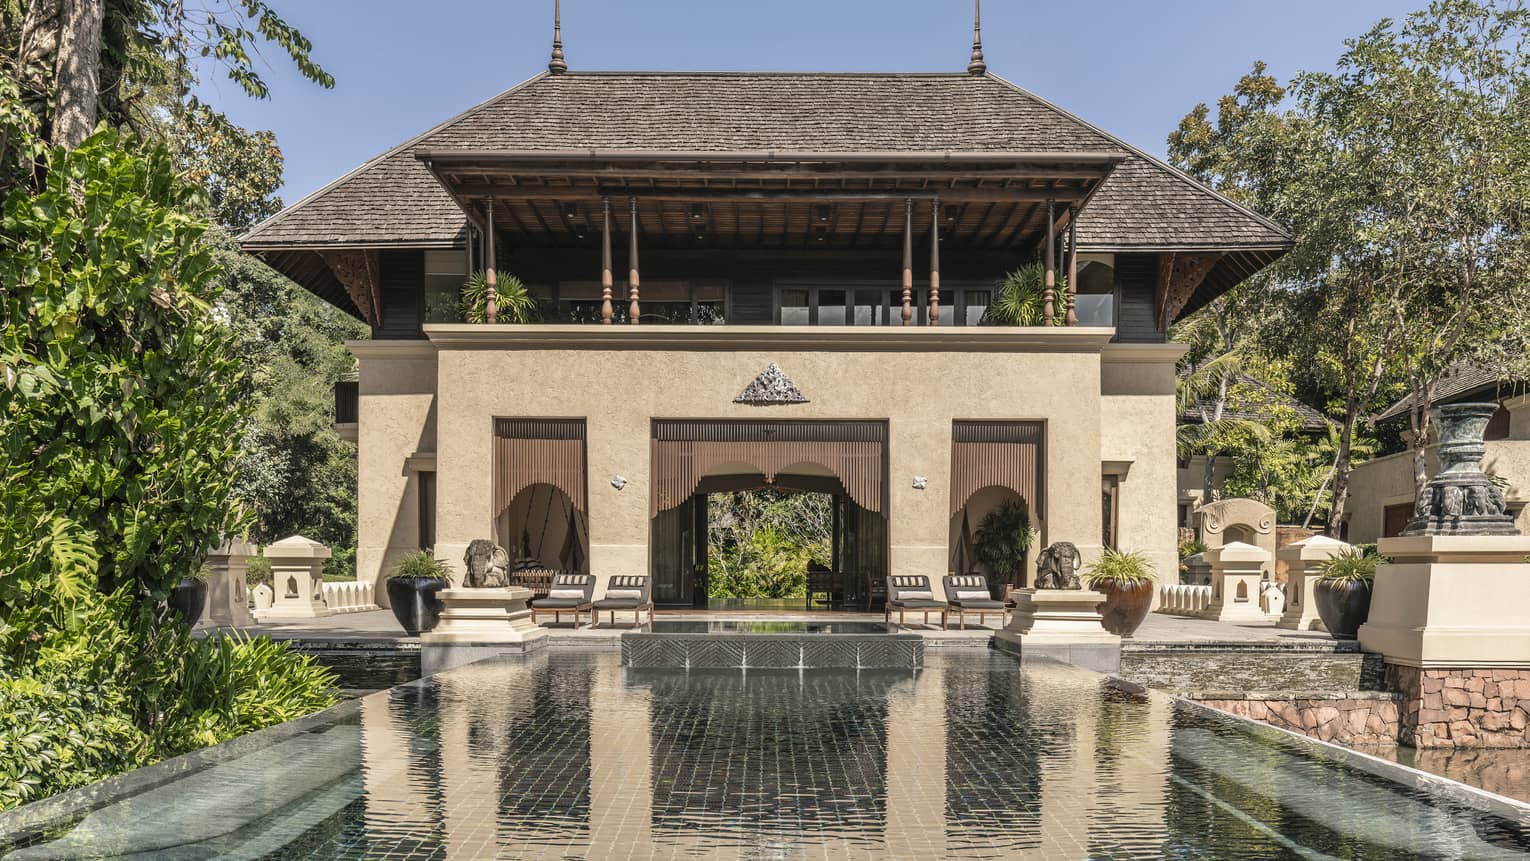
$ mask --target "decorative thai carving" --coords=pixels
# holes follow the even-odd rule
[[[1221,258],[1221,254],[1191,253],[1168,253],[1161,256],[1158,274],[1157,297],[1158,322],[1161,328],[1167,329],[1194,294],[1214,266]]]
[[[1436,407],[1433,412],[1441,441],[1437,451],[1442,469],[1428,481],[1416,500],[1413,519],[1403,531],[1403,535],[1518,535],[1513,517],[1506,513],[1504,495],[1493,479],[1480,468],[1485,449],[1483,439],[1485,428],[1499,407],[1494,403],[1463,403]]]
[[[368,250],[336,250],[319,252],[366,321],[375,326],[380,320],[380,273],[375,252]]]
[[[808,403],[809,401],[779,367],[776,363],[772,362],[734,399],[735,403],[754,405],[775,405]]]
[[[1036,588],[1044,590],[1074,590],[1082,588],[1078,573],[1081,567],[1081,556],[1076,546],[1070,542],[1054,542],[1038,555]]]
[[[476,539],[470,542],[464,557],[466,571],[463,582],[463,588],[503,588],[511,585],[508,574],[509,560],[507,551],[502,547],[487,539]]]

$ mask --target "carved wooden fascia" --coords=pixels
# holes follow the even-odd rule
[[[366,321],[373,326],[378,325],[381,317],[380,278],[376,252],[369,250],[334,250],[320,253]]]
[[[1158,326],[1166,330],[1186,305],[1222,255],[1215,253],[1174,253],[1161,254],[1156,295]]]

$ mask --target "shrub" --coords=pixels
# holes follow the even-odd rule
[[[406,556],[399,561],[388,575],[388,579],[450,579],[451,571],[445,562],[434,557],[432,551],[422,550]]]
[[[1183,560],[1191,556],[1206,552],[1209,548],[1206,544],[1196,539],[1192,539],[1181,544],[1178,549],[1179,560]]]
[[[251,587],[262,584],[269,585],[273,582],[273,572],[270,560],[262,555],[253,557],[248,560],[246,571],[246,583]]]
[[[1320,579],[1324,581],[1349,583],[1360,582],[1371,583],[1374,579],[1378,565],[1383,560],[1379,556],[1366,553],[1358,548],[1346,551],[1322,563],[1319,568]]]
[[[1156,573],[1147,557],[1139,551],[1123,552],[1107,548],[1099,559],[1086,569],[1084,578],[1089,588],[1131,589],[1156,582]]]

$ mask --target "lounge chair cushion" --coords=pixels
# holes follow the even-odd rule
[[[961,601],[982,600],[986,600],[991,598],[990,593],[986,590],[958,590],[956,593],[956,598]]]
[[[612,599],[608,598],[594,603],[595,607],[602,610],[629,609],[634,609],[644,604],[640,598],[624,598]]]
[[[929,590],[898,590],[896,601],[905,602],[913,600],[933,600],[933,593]]]
[[[584,590],[580,588],[551,588],[547,596],[549,599],[584,599]]]
[[[582,594],[578,597],[572,598],[548,597],[532,600],[531,605],[538,609],[571,609],[586,606],[589,602],[583,598]]]
[[[607,600],[615,600],[636,599],[641,598],[642,593],[642,589],[608,589],[605,596]]]
[[[946,603],[928,598],[914,599],[901,598],[890,602],[892,605],[898,607],[919,609],[930,608],[943,608],[947,606]],[[906,595],[910,593],[902,593]]]
[[[965,609],[1003,609],[1005,606],[1003,602],[986,597],[979,599],[959,599],[953,603]]]

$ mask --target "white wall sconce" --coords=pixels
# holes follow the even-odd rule
[[[925,490],[928,485],[928,480],[926,476],[918,475],[914,475],[912,481],[912,487],[917,490]]]
[[[617,474],[610,479],[610,483],[613,488],[619,491],[625,487],[627,483],[627,480],[623,475]]]

